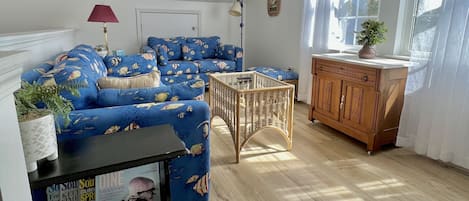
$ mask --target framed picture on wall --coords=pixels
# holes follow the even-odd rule
[[[267,0],[267,5],[268,15],[271,16],[278,16],[280,12],[281,4],[281,0]]]

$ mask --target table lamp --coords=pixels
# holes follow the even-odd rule
[[[110,50],[108,44],[107,30],[106,23],[116,23],[119,21],[118,20],[114,13],[109,5],[95,5],[88,19],[88,22],[103,22],[103,26],[105,43],[105,47],[107,51],[108,54],[110,54]]]

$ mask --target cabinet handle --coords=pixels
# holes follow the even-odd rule
[[[367,80],[368,82],[368,75],[364,75],[362,78],[362,80],[366,82]]]
[[[345,95],[342,95],[340,101],[340,110],[343,110],[344,103],[345,97]]]

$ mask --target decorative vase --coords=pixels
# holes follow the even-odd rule
[[[37,168],[37,161],[47,157],[48,161],[54,160],[58,158],[58,154],[56,134],[54,117],[52,113],[49,113],[45,115],[35,119],[19,122],[20,131],[27,169],[28,172],[34,172]]]
[[[374,46],[371,46],[367,44],[366,44],[360,49],[358,54],[359,58],[367,59],[371,59],[375,58],[376,54],[376,50],[375,50]]]

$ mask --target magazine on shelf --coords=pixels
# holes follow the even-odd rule
[[[160,201],[160,188],[159,183],[160,179],[159,174],[159,163],[150,164],[128,169],[106,174],[97,176],[95,185],[96,193],[96,200],[103,201]]]
[[[69,181],[71,182],[67,182],[60,184],[54,184],[46,188],[46,192],[47,198],[48,201],[75,201],[79,200],[79,188],[78,181]]]
[[[91,178],[86,178],[78,180],[79,186],[79,193],[80,201],[95,201],[95,177],[89,177]]]

